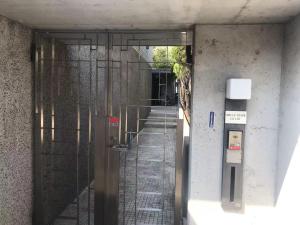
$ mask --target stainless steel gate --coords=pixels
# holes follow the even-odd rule
[[[173,225],[174,220],[172,196],[174,191],[170,185],[175,179],[170,161],[175,154],[170,147],[173,143],[172,122],[175,116],[172,110],[176,109],[167,105],[167,97],[169,68],[159,68],[159,98],[153,99],[151,93],[153,62],[144,53],[153,46],[191,45],[191,32],[56,32],[52,32],[37,32],[35,39],[36,48],[35,57],[35,203],[34,222],[38,225],[82,224],[87,225],[160,224]],[[155,101],[159,101],[161,106],[150,106]]]

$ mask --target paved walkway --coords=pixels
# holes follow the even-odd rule
[[[126,153],[120,153],[120,162],[119,211],[119,225],[174,225],[174,213],[175,173],[175,155],[176,133],[176,107],[167,107],[167,110],[153,108],[149,116],[144,128],[139,134],[139,140],[137,146],[137,137],[134,138],[131,149]],[[88,225],[88,215],[90,212],[90,225],[94,225],[94,191],[92,183],[91,193],[90,191],[91,199],[90,211],[87,210],[88,194],[87,187],[80,195],[80,204],[79,215],[80,225]],[[54,222],[53,225],[76,225],[77,206],[76,203],[70,204]]]
[[[134,139],[132,147],[127,154],[123,153],[121,156],[121,161],[122,165],[120,173],[121,180],[120,185],[120,206],[119,225],[174,225],[174,202],[175,180],[175,154],[176,132],[176,107],[168,107],[166,111],[161,109],[152,109],[144,128],[139,134],[138,147],[137,146],[137,137]]]

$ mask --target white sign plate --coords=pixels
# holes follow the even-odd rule
[[[246,124],[247,120],[247,112],[245,111],[226,111],[225,114],[225,123],[228,124]]]

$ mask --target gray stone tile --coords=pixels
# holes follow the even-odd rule
[[[175,176],[175,154],[176,132],[176,128],[169,128],[165,129],[160,126],[152,125],[147,125],[139,134],[139,144],[136,137],[133,141],[132,147],[125,156],[125,153],[121,157],[121,162],[122,166],[120,172],[120,202],[119,225],[135,225],[135,221],[137,225],[174,225],[174,206]],[[161,116],[165,111],[157,109],[150,113],[150,117]],[[168,109],[168,117],[174,117],[176,114],[176,108]],[[126,169],[124,167],[126,160]]]

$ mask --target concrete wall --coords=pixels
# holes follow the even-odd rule
[[[152,46],[140,46],[138,47],[133,47],[144,59],[147,62],[152,65],[153,59],[153,49],[156,47]]]
[[[260,25],[212,26],[198,25],[195,31],[194,71],[193,84],[191,132],[190,165],[188,215],[188,225],[211,224],[269,224],[270,218],[268,213],[275,201],[275,186],[278,121],[280,87],[282,40],[282,25]],[[223,134],[225,87],[225,81],[229,78],[251,78],[253,83],[252,92],[252,98],[248,103],[248,120],[246,129],[244,178],[244,200],[246,205],[245,214],[237,214],[227,213],[222,210],[220,201],[221,195]],[[210,111],[216,112],[215,124],[214,128],[209,128],[209,115]]]
[[[138,105],[150,106],[151,101],[145,99],[151,99],[152,89],[152,70],[149,64],[145,59],[142,53],[137,50],[140,48],[133,46],[128,46],[127,51],[121,50],[120,46],[113,46],[111,53],[111,57],[114,62],[113,65],[114,69],[112,69],[110,75],[113,80],[112,113],[113,116],[119,117],[120,109],[120,104],[122,104],[122,116],[121,114],[122,132],[121,142],[124,143],[124,139],[126,111],[125,105],[137,106]],[[128,107],[127,116],[127,131],[132,132],[136,132],[137,128],[137,107]],[[146,118],[150,111],[150,107],[140,107],[140,118]],[[142,129],[145,121],[140,121],[140,129]],[[100,94],[104,96],[104,88]],[[99,87],[105,87],[102,82]],[[141,49],[145,49],[142,46]]]
[[[151,99],[152,89],[152,70],[149,64],[140,52],[137,51],[138,47],[129,47],[127,51],[121,53],[121,59],[122,76],[121,87],[122,91],[121,100],[123,104],[126,104],[127,89],[128,87],[128,104],[133,105],[141,105],[150,106],[151,102],[149,99]],[[128,107],[128,131],[136,132],[137,126],[137,107]],[[146,118],[150,111],[150,107],[140,107],[140,118]],[[140,129],[142,129],[145,121],[140,121]],[[125,111],[124,109],[122,117],[125,118]],[[123,129],[125,126],[125,121],[123,121]],[[113,48],[118,51],[118,46]],[[136,63],[140,60],[140,64]],[[127,63],[128,62],[135,62],[135,63]],[[138,55],[141,54],[141,57]]]
[[[0,225],[31,225],[32,203],[32,128],[32,68],[30,60],[31,30],[19,24],[0,16]]]
[[[276,191],[278,213],[277,214],[281,216],[279,220],[281,224],[286,221],[286,217],[295,224],[300,224],[300,218],[297,210],[300,199],[300,184],[299,180],[300,162],[300,116],[300,15],[286,25],[283,58],[283,67],[281,83],[280,124],[278,150],[277,185],[277,193]]]

